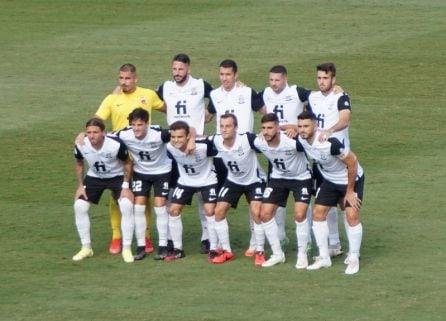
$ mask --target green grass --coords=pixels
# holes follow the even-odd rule
[[[333,0],[301,1],[120,1],[2,0],[0,14],[0,88],[2,92],[0,139],[2,149],[0,163],[3,173],[0,185],[1,243],[0,278],[0,320],[255,320],[443,320],[445,315],[446,279],[444,198],[446,149],[443,110],[445,102],[445,28],[446,5],[440,0],[414,1],[339,1]],[[332,269],[311,273],[294,269],[295,246],[289,247],[286,264],[267,270],[256,269],[242,254],[248,242],[246,206],[242,203],[229,217],[232,244],[237,256],[236,261],[220,266],[210,266],[198,252],[199,227],[195,209],[188,209],[184,216],[186,258],[180,262],[156,262],[149,258],[131,265],[124,264],[119,256],[111,256],[106,252],[110,236],[106,196],[91,212],[95,257],[80,263],[73,263],[70,257],[79,249],[72,208],[75,182],[72,140],[116,83],[117,70],[123,63],[132,62],[138,67],[143,87],[155,88],[170,75],[170,59],[182,50],[192,57],[193,74],[218,85],[217,66],[226,57],[238,61],[241,80],[259,91],[267,85],[267,72],[272,65],[282,63],[288,67],[290,82],[315,88],[315,64],[326,61],[334,61],[338,68],[338,82],[350,93],[353,107],[351,134],[352,146],[366,171],[366,187],[362,218],[365,229],[360,273],[350,278],[343,274],[342,258],[335,259]],[[288,218],[288,236],[295,242],[294,223]],[[155,122],[165,124],[163,116],[155,113]]]

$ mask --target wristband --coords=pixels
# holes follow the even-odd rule
[[[129,182],[123,182],[121,188],[124,189],[129,189]]]

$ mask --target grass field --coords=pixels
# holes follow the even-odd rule
[[[444,127],[446,53],[446,2],[438,0],[417,1],[413,0],[219,1],[192,1],[38,0],[0,0],[0,87],[2,95],[0,137],[2,178],[0,182],[1,244],[0,269],[0,321],[37,320],[208,320],[446,320],[445,192],[446,131]],[[352,277],[344,276],[343,258],[336,258],[332,268],[312,273],[295,269],[295,245],[288,249],[286,264],[270,269],[257,269],[242,253],[248,242],[246,208],[243,204],[229,216],[231,240],[238,259],[222,266],[210,266],[198,252],[199,229],[195,209],[189,209],[185,215],[185,250],[188,256],[179,262],[156,262],[150,258],[130,265],[123,263],[121,257],[109,255],[107,249],[110,237],[107,198],[91,211],[95,257],[80,263],[73,263],[70,258],[79,248],[72,207],[75,182],[72,140],[103,99],[115,87],[118,66],[130,61],[139,68],[142,86],[154,88],[170,77],[170,61],[173,55],[183,51],[191,55],[194,74],[218,86],[217,65],[226,57],[238,61],[241,80],[259,91],[266,86],[268,69],[276,63],[288,66],[290,82],[315,88],[315,64],[334,61],[338,68],[338,82],[350,93],[353,109],[351,132],[352,147],[366,171],[366,195],[362,213],[364,232],[360,273]],[[289,216],[288,235],[295,242],[293,221]],[[163,116],[154,114],[155,122],[165,124]]]

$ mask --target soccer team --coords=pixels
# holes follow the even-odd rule
[[[349,96],[336,84],[336,68],[331,62],[317,65],[318,92],[288,84],[286,67],[280,65],[272,67],[269,74],[269,86],[259,93],[239,81],[237,64],[231,59],[222,61],[219,66],[220,87],[213,89],[209,82],[192,77],[189,56],[180,53],[172,59],[172,80],[165,81],[156,92],[137,86],[138,78],[135,66],[126,63],[119,69],[119,85],[112,94],[106,97],[93,118],[86,123],[86,131],[76,138],[75,152],[78,186],[75,196],[75,220],[82,247],[72,260],[79,261],[93,255],[90,233],[89,208],[92,203],[97,204],[105,188],[112,191],[110,207],[113,236],[109,249],[111,253],[122,253],[123,260],[128,263],[142,259],[153,250],[148,225],[151,219],[150,191],[153,187],[153,200],[158,238],[158,250],[153,259],[170,261],[185,257],[182,240],[183,229],[181,214],[183,207],[191,204],[192,198],[196,194],[202,231],[200,251],[207,254],[208,262],[216,264],[232,261],[235,257],[230,245],[229,228],[226,215],[231,208],[236,208],[241,196],[245,194],[249,207],[251,237],[245,256],[254,257],[254,265],[268,268],[286,261],[282,247],[288,242],[285,232],[286,204],[290,191],[294,198],[294,214],[298,252],[296,269],[315,270],[331,266],[331,256],[342,255],[337,222],[337,205],[342,211],[349,247],[345,261],[347,274],[358,273],[362,230],[359,213],[363,196],[364,175],[355,155],[350,149],[348,129],[351,113]],[[168,130],[152,124],[150,118],[152,109],[167,113]],[[311,240],[311,229],[320,254],[309,265],[307,250]],[[216,117],[215,135],[204,136],[204,124],[210,121]],[[260,134],[253,133],[255,111],[262,113]],[[268,172],[264,172],[257,158],[257,153],[262,153],[268,161]],[[106,134],[104,121],[111,117],[113,133]],[[270,245],[273,254],[267,259],[265,255],[265,239]],[[131,246],[134,235],[137,243],[136,252],[133,256]],[[312,209],[309,201],[314,194],[314,204]],[[89,166],[84,178],[84,163]],[[205,98],[209,101],[207,109]]]

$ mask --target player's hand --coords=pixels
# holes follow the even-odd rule
[[[319,138],[319,142],[323,143],[323,142],[327,141],[331,134],[331,132],[327,130],[324,130],[320,132]]]
[[[334,94],[338,94],[344,92],[343,88],[341,86],[337,85],[335,85],[333,89]]]
[[[188,143],[186,147],[185,153],[188,155],[190,155],[194,153],[196,149],[196,144],[194,139],[189,139]]]
[[[117,86],[113,91],[113,94],[117,94],[118,95],[123,93],[121,86]]]
[[[246,87],[246,86],[242,81],[238,80],[237,80],[235,84],[236,87],[239,88]]]
[[[298,133],[297,129],[293,128],[289,128],[285,130],[285,135],[286,133],[287,137],[292,138],[296,137]]]
[[[85,186],[83,185],[80,186],[79,185],[75,193],[74,199],[76,200],[82,197],[83,197],[83,199],[87,201],[88,199],[87,195],[85,191]]]
[[[348,204],[355,209],[359,210],[361,206],[361,201],[355,192],[347,192],[344,198],[344,207]]]
[[[133,204],[134,202],[134,195],[130,188],[123,188],[121,191],[120,198],[125,198],[129,199]]]
[[[84,144],[85,133],[83,132],[81,133],[80,133],[76,136],[75,140],[75,144],[78,145],[83,146]]]

